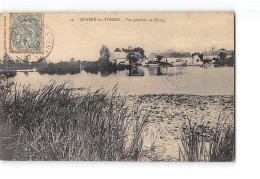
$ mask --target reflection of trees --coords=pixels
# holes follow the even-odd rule
[[[144,76],[144,72],[142,68],[140,67],[131,67],[129,70],[129,76]]]
[[[167,70],[167,67],[150,67],[149,66],[148,71],[151,76],[160,76],[166,74]]]
[[[24,71],[25,76],[29,76],[29,72],[28,71]]]
[[[163,75],[162,70],[161,72],[161,68],[157,68],[157,75]]]
[[[183,77],[187,72],[187,68],[185,67],[148,67],[148,71],[150,76],[162,76],[162,81],[164,84],[169,90],[186,88],[186,85],[185,87],[183,81]]]
[[[173,88],[178,88],[178,89],[182,88],[186,88],[186,86],[184,86],[183,79],[182,77],[187,73],[187,68],[185,67],[148,67],[148,71],[151,77],[152,76],[162,76],[162,81],[165,85],[165,86],[171,90],[173,90]]]
[[[100,72],[101,76],[107,76],[113,73],[117,73],[117,69],[112,65],[113,66],[109,66],[109,67],[104,69],[100,69]]]

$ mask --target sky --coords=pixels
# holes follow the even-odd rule
[[[54,44],[53,49],[47,60],[53,62],[66,61],[71,59],[93,61],[98,59],[100,49],[103,44],[107,46],[112,53],[115,48],[140,47],[144,49],[146,57],[152,52],[162,52],[171,49],[178,51],[201,52],[209,49],[213,46],[219,49],[224,48],[230,50],[234,50],[234,14],[230,12],[198,13],[183,13],[180,12],[176,13],[44,13],[44,22],[52,31],[54,39]],[[89,21],[89,18],[96,18],[96,21]],[[103,20],[98,22],[98,18]],[[121,21],[113,21],[116,19]]]

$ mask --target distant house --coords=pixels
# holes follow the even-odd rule
[[[113,63],[119,65],[117,64],[122,64],[129,65],[129,59],[127,57],[127,53],[125,52],[120,51],[122,50],[116,50],[118,51],[113,51],[115,52],[111,53],[109,61]]]
[[[128,53],[124,52],[121,50],[117,48],[113,53],[111,53],[109,61],[115,64],[129,65],[130,63],[129,59],[127,57]],[[133,58],[137,59],[137,62],[135,63],[141,64],[142,64],[142,63],[144,59],[144,57],[138,52],[132,52],[131,54]]]
[[[185,65],[188,61],[188,63],[192,61],[192,58],[190,52],[183,52],[169,51],[171,52],[167,52],[161,53],[161,56],[163,56],[162,60],[160,61],[164,62],[169,63],[173,65],[180,63],[181,60]]]
[[[203,60],[205,61],[209,60],[213,60],[214,58],[218,58],[219,53],[221,52],[219,51],[203,51]]]
[[[192,57],[166,57],[168,56],[164,57],[163,58],[161,61],[172,64],[173,65],[177,63],[181,60],[182,61],[186,64],[187,64],[187,65],[192,63]]]
[[[188,61],[191,61],[191,57],[163,57],[161,61],[161,62],[165,62],[171,64],[175,66],[182,65],[186,65]]]
[[[203,51],[203,59],[204,61],[213,60],[215,58],[219,58],[219,54],[222,52],[226,53],[227,55],[226,59],[227,58],[232,57],[233,51],[231,50],[219,49],[221,50],[209,51]]]

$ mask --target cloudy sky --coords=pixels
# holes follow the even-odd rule
[[[46,13],[44,23],[49,26],[53,33],[55,42],[53,50],[47,60],[56,62],[62,60],[67,60],[74,58],[77,60],[97,60],[99,56],[99,50],[103,44],[107,45],[112,52],[117,47],[121,48],[134,47],[141,47],[145,50],[145,54],[148,56],[150,52],[163,51],[168,49],[172,49],[192,52],[199,51],[201,52],[208,49],[213,46],[217,48],[224,48],[234,50],[234,17],[233,13],[50,13]],[[119,18],[121,21],[105,21],[105,18]],[[85,21],[90,18],[102,19],[104,21]],[[155,18],[161,20],[156,22]],[[147,21],[141,21],[146,19]],[[127,20],[132,19],[132,21]]]

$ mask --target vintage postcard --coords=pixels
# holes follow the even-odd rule
[[[234,161],[235,155],[234,81],[235,61],[234,30],[234,12],[207,12],[115,13],[0,13],[0,127],[0,160],[33,161],[142,161],[221,162]]]

